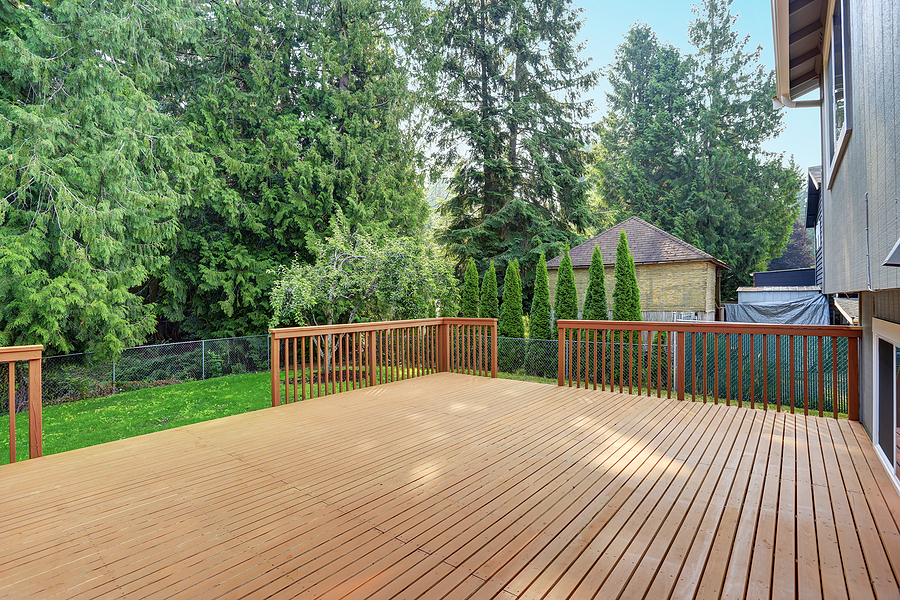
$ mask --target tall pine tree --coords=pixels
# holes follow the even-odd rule
[[[491,260],[482,281],[481,293],[479,309],[479,316],[482,318],[499,318],[498,288],[494,261]]]
[[[613,321],[642,321],[639,291],[636,278],[635,264],[628,245],[626,233],[623,229],[620,233],[620,240],[618,244],[614,272],[615,281],[613,295]]]
[[[565,0],[538,2],[523,0],[442,0],[439,4],[444,26],[435,54],[440,57],[442,86],[435,91],[435,111],[441,132],[439,147],[445,170],[453,172],[449,199],[440,207],[447,224],[437,235],[460,266],[471,256],[483,263],[492,256],[506,263],[518,260],[529,284],[540,252],[558,252],[566,241],[572,241],[593,219],[587,206],[588,183],[585,176],[587,129],[582,123],[590,112],[590,103],[581,101],[580,94],[593,86],[597,77],[578,56],[579,13]]]
[[[551,339],[549,288],[549,282],[545,257],[541,254],[535,271],[534,288],[529,316],[529,338],[534,339]]]
[[[574,272],[569,252],[568,246],[566,246],[558,271],[556,288],[555,293],[554,318],[552,334],[554,339],[558,339],[558,330],[556,322],[562,319],[578,319],[578,310],[577,293],[574,281]]]
[[[498,335],[503,337],[516,338],[524,338],[524,331],[522,289],[518,262],[514,261],[507,266],[504,281],[503,302],[501,308],[501,314],[498,326]]]
[[[477,318],[479,314],[479,284],[478,275],[474,260],[470,259],[467,264],[463,280],[463,285],[461,290],[460,307],[460,317],[469,318]]]

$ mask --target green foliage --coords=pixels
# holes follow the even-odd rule
[[[160,299],[168,320],[181,323],[182,331],[199,336],[238,335],[264,330],[271,314],[268,295],[277,268],[295,257],[301,264],[314,260],[313,240],[329,236],[329,218],[341,208],[351,230],[393,231],[405,237],[421,231],[427,217],[422,178],[423,159],[406,124],[417,103],[409,87],[408,53],[401,51],[407,35],[418,31],[416,1],[389,4],[364,0],[315,1],[299,3],[280,0],[266,3],[242,2],[198,4],[195,18],[205,26],[202,38],[186,53],[168,87],[164,108],[192,128],[194,149],[205,158],[194,200],[180,212],[181,225],[171,268],[160,282]]]
[[[474,318],[478,317],[479,311],[479,286],[477,270],[473,259],[469,259],[464,276],[462,290],[459,317]]]
[[[762,150],[762,144],[782,131],[781,114],[771,104],[775,76],[760,64],[760,49],[748,53],[747,38],[741,38],[733,28],[736,18],[730,11],[731,0],[703,0],[695,10],[696,20],[689,26],[689,38],[696,51],[692,56],[682,56],[676,48],[661,44],[648,26],[636,25],[627,35],[610,68],[609,111],[598,129],[599,141],[593,152],[597,165],[599,195],[626,214],[634,214],[713,255],[733,268],[723,276],[723,297],[734,297],[737,286],[750,284],[750,273],[760,269],[784,247],[794,215],[792,209],[801,181],[796,165],[782,166],[782,156]]]
[[[628,246],[626,233],[623,229],[620,233],[620,240],[617,246],[617,252],[614,273],[615,281],[613,295],[613,321],[642,321],[641,309],[634,262]]]
[[[529,317],[529,338],[534,339],[551,339],[550,307],[549,296],[549,282],[545,257],[541,253],[535,273],[534,289]]]
[[[589,282],[585,297],[582,313],[582,318],[586,320],[604,320],[608,319],[608,310],[606,294],[604,266],[600,249],[595,245],[589,270]]]
[[[780,255],[768,263],[767,270],[777,270],[811,268],[815,266],[814,244],[807,232],[803,216],[794,221],[792,233]]]
[[[579,101],[579,95],[593,87],[598,77],[579,56],[580,11],[564,0],[532,3],[515,0],[476,3],[469,0],[439,0],[438,9],[441,25],[434,52],[441,65],[440,87],[432,94],[439,133],[440,167],[453,174],[447,201],[439,208],[447,223],[437,236],[461,268],[468,257],[475,257],[483,267],[490,256],[507,264],[517,259],[524,274],[525,289],[531,289],[532,274],[540,253],[558,254],[565,242],[574,242],[593,220],[586,201],[589,183],[585,177],[587,127],[582,124],[590,115],[591,103]]]
[[[437,311],[440,316],[454,316],[459,308],[455,280],[448,264],[437,255],[433,248],[416,239],[372,234],[358,231],[352,234],[342,212],[338,210],[331,222],[332,235],[321,241],[311,232],[309,243],[316,260],[310,265],[296,259],[288,266],[282,266],[274,273],[276,280],[271,296],[273,311],[270,322],[271,326],[346,323],[426,317],[433,300],[437,299]]]
[[[495,266],[492,259],[481,283],[481,295],[479,307],[479,316],[482,318],[499,318],[500,314],[498,299],[498,290]]]
[[[504,281],[503,300],[500,319],[498,325],[498,335],[505,337],[518,338],[524,338],[522,290],[518,261],[514,261],[507,266]]]
[[[569,253],[569,249],[567,245],[564,252],[564,256],[559,266],[555,294],[555,298],[553,332],[553,339],[558,339],[558,332],[556,321],[563,319],[578,319],[578,311],[577,294],[574,281],[574,271]]]
[[[194,35],[192,15],[180,1],[150,0],[146,2],[91,3],[86,2],[4,3],[0,41],[0,173],[0,273],[0,345],[44,344],[46,354],[94,350],[104,357],[114,357],[126,346],[142,343],[156,327],[156,307],[141,296],[141,286],[152,277],[164,275],[169,261],[168,248],[178,232],[177,214],[185,202],[188,182],[194,173],[194,158],[187,146],[188,135],[177,121],[158,112],[158,103],[150,94],[173,73],[172,50]]]

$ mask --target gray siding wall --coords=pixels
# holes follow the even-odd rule
[[[873,317],[893,322],[900,323],[900,288],[876,293],[863,293],[859,294],[860,306],[860,323],[862,330],[860,371],[860,421],[871,436],[873,424],[873,416],[871,412],[871,402],[874,392],[874,365],[872,321]]]
[[[900,0],[858,0],[850,3],[852,107],[852,132],[846,152],[838,166],[833,189],[827,189],[829,174],[828,143],[824,143],[823,170],[823,198],[825,254],[824,258],[823,291],[827,293],[863,291],[867,289],[866,234],[866,211],[865,194],[869,193],[869,229],[872,287],[876,290],[900,288],[900,268],[882,267],[881,263],[900,235],[900,206],[896,200],[900,195]],[[829,135],[827,112],[823,107],[822,118],[824,135]],[[822,92],[827,95],[828,85],[826,81]]]

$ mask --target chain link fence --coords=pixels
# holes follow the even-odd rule
[[[42,361],[42,401],[44,406],[111,395],[120,392],[243,373],[269,372],[269,335],[252,336],[160,344],[126,348],[115,362],[97,361],[92,353],[74,354],[44,357]],[[18,363],[16,370],[16,412],[27,410],[27,390],[28,368],[26,363]],[[8,373],[4,368],[0,373],[0,413],[8,413]]]

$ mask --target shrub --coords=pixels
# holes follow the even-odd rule
[[[468,262],[463,281],[463,285],[461,293],[460,317],[469,318],[474,318],[478,317],[479,305],[479,287],[478,276],[474,260],[471,257]]]
[[[484,276],[481,286],[481,292],[479,308],[479,316],[482,318],[499,318],[498,289],[495,266],[492,259]]]
[[[554,339],[558,339],[558,330],[556,322],[562,319],[577,319],[578,312],[577,295],[574,280],[574,272],[570,258],[568,245],[567,244],[558,272],[554,311],[554,321],[552,334]]]

